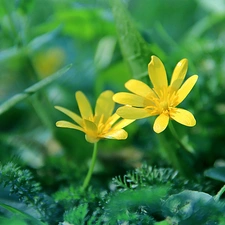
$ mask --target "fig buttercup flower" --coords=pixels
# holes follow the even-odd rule
[[[104,138],[109,139],[118,139],[116,140],[126,139],[128,135],[126,131],[122,129],[134,121],[134,119],[123,119],[119,120],[120,116],[116,113],[112,114],[114,109],[115,103],[112,99],[112,97],[114,94],[112,91],[108,90],[101,93],[96,102],[95,110],[94,114],[90,104],[90,103],[86,97],[80,90],[75,93],[75,98],[76,98],[81,116],[80,116],[73,112],[65,108],[59,106],[55,106],[56,109],[62,112],[71,118],[75,123],[67,121],[57,121],[56,124],[57,127],[75,129],[84,132],[86,140],[91,143],[95,143]]]
[[[130,119],[139,119],[148,117],[153,116],[158,116],[154,122],[153,129],[157,134],[165,130],[168,125],[170,119],[174,120],[183,125],[192,127],[196,125],[196,121],[192,113],[184,109],[177,107],[187,96],[194,86],[197,81],[198,77],[197,75],[193,75],[190,77],[183,83],[187,72],[188,66],[188,59],[183,59],[178,62],[173,72],[171,80],[169,86],[168,83],[167,76],[165,68],[163,64],[159,58],[153,55],[149,64],[148,65],[148,71],[150,80],[153,86],[153,89],[146,84],[138,80],[132,79],[125,83],[125,87],[133,93],[121,92],[117,93],[113,96],[113,100],[118,103],[126,105],[121,107],[117,111],[118,115],[123,118]]]

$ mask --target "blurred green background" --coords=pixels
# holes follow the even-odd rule
[[[134,74],[130,67],[128,58],[121,50],[128,49],[129,44],[134,45],[136,41],[131,29],[127,29],[126,14],[118,16],[116,12],[112,13],[111,4],[105,0],[10,0],[0,0],[0,107],[12,98],[34,84],[48,77],[68,64],[73,63],[72,68],[44,88],[14,105],[0,115],[0,159],[1,163],[14,159],[23,165],[34,170],[46,186],[58,182],[73,182],[86,172],[92,151],[92,145],[86,142],[83,133],[74,130],[55,128],[55,121],[68,118],[53,108],[57,104],[78,113],[78,110],[74,95],[77,90],[81,90],[87,95],[93,106],[99,94],[107,88],[116,92],[125,90],[124,83],[133,77],[149,83],[149,78],[144,74]],[[164,62],[169,78],[178,60],[186,57],[189,61],[189,67],[187,77],[194,74],[199,74],[199,80],[190,94],[181,106],[191,111],[196,117],[197,125],[191,129],[175,123],[176,128],[182,139],[195,150],[196,155],[194,165],[197,172],[203,171],[216,163],[222,165],[225,154],[225,134],[224,130],[225,120],[225,62],[225,2],[221,0],[172,0],[168,1],[164,0],[132,0],[123,2],[131,16],[132,23],[147,43],[148,49],[142,51],[147,55],[146,68],[152,54],[157,55]],[[126,141],[102,140],[99,144],[99,155],[95,173],[105,180],[114,175],[123,174],[126,170],[139,166],[143,161],[153,165],[168,166],[160,152],[161,144],[158,135],[152,131],[153,118],[137,121],[125,129],[130,133]],[[120,25],[119,37],[130,36],[126,44],[119,42],[117,29]]]

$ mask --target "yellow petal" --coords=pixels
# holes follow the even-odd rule
[[[125,130],[121,129],[117,130],[112,130],[109,132],[101,136],[103,138],[111,139],[115,139],[119,140],[126,139],[128,136],[127,132]]]
[[[170,84],[170,86],[176,90],[178,90],[180,87],[186,75],[188,66],[188,61],[187,59],[183,59],[179,61],[176,66],[173,72]]]
[[[140,96],[145,97],[150,94],[156,95],[155,94],[151,88],[146,84],[141,81],[133,79],[129,80],[129,81],[125,83],[125,87],[130,91]]]
[[[191,127],[196,125],[196,121],[192,113],[184,109],[176,108],[175,113],[172,114],[171,117],[173,119],[179,123],[185,125],[185,126],[189,126]]]
[[[57,121],[56,124],[57,127],[65,128],[69,128],[79,130],[83,132],[84,132],[84,129],[83,128],[72,123],[67,121]]]
[[[116,130],[121,129],[127,126],[136,120],[127,119],[123,119],[121,120],[112,127],[113,130]]]
[[[198,76],[196,75],[194,75],[192,76],[185,81],[185,82],[177,92],[178,98],[178,104],[182,102],[186,97],[192,89],[196,82],[197,82]]]
[[[86,134],[85,137],[86,141],[90,143],[95,143],[99,141],[101,139],[99,138],[93,137]]]
[[[98,135],[98,131],[97,127],[94,122],[87,120],[84,119],[84,130],[86,134],[92,137],[97,137]]]
[[[77,91],[75,95],[78,105],[81,115],[81,117],[85,119],[89,119],[93,117],[93,114],[91,106],[88,100],[84,94],[80,91]]]
[[[115,112],[121,117],[127,119],[138,119],[145,118],[151,116],[151,114],[146,110],[142,108],[135,108],[127,106],[125,106],[118,108],[119,109]]]
[[[159,58],[155,56],[153,56],[151,57],[151,61],[148,65],[148,71],[150,79],[154,87],[154,88],[158,89],[160,88],[167,87],[168,85],[167,77],[164,65],[163,64]]]
[[[137,95],[135,94],[123,92],[118,92],[120,93],[116,93],[113,97],[113,100],[116,102],[121,104],[134,106],[139,107],[144,107],[144,102],[145,98]]]
[[[104,115],[103,119],[103,123],[105,123],[107,119],[111,116],[114,109],[115,104],[113,100],[112,101],[112,97],[114,94],[113,92],[108,90],[101,93],[97,100],[95,110],[95,116],[100,116]]]
[[[111,127],[120,117],[117,113],[114,113],[106,122],[107,125],[108,123]]]
[[[156,119],[154,122],[153,129],[156,133],[160,133],[165,130],[168,125],[169,121],[169,116],[165,114],[160,114]]]
[[[82,123],[82,118],[75,113],[65,108],[59,106],[55,106],[56,109],[62,112],[68,116],[76,122],[77,124],[81,125]]]

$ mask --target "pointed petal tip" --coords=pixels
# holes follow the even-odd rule
[[[176,108],[176,112],[171,118],[177,122],[183,125],[190,127],[192,127],[196,125],[196,120],[194,116],[190,111],[183,109],[179,108]]]
[[[186,58],[184,58],[180,60],[177,65],[188,64],[188,59]]]
[[[63,108],[60,106],[54,106],[55,109],[60,110],[60,108]]]
[[[165,68],[163,62],[157,57],[152,55],[150,63],[148,65],[148,71],[149,77],[153,86],[153,87],[158,88],[166,87],[168,86],[168,82]]]

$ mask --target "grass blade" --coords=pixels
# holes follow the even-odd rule
[[[39,91],[53,82],[60,77],[65,73],[71,68],[72,64],[70,64],[66,66],[52,75],[36,83],[30,87],[24,90],[25,91],[14,96],[5,102],[0,105],[0,115],[7,111],[15,105],[21,101],[25,99],[31,95]]]

